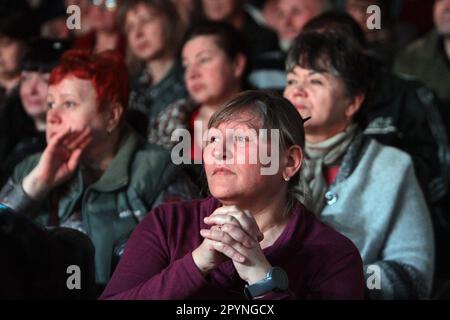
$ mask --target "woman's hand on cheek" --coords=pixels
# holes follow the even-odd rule
[[[68,128],[52,137],[42,155],[38,164],[23,181],[23,188],[26,193],[33,198],[38,199],[45,197],[50,190],[68,180],[75,172],[79,164],[82,153],[92,140],[92,133],[91,129],[87,127],[81,130],[72,131]]]

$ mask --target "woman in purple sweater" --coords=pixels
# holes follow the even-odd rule
[[[206,146],[203,153],[205,170],[211,195],[208,199],[165,204],[153,210],[134,231],[126,247],[125,252],[111,280],[102,295],[101,299],[247,299],[362,299],[364,294],[364,286],[362,262],[358,251],[351,241],[322,223],[291,195],[290,188],[298,183],[303,156],[304,137],[303,120],[293,106],[285,99],[265,92],[247,91],[240,94],[226,104],[222,110],[214,114],[208,125]]]

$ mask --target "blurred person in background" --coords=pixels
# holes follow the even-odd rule
[[[20,62],[26,51],[27,43],[32,35],[33,25],[29,19],[27,13],[5,10],[0,11],[0,164],[5,158],[16,144],[20,136],[21,132],[30,130],[33,126],[33,122],[24,111],[20,101],[19,90],[19,86],[21,73],[20,66]]]
[[[206,131],[206,127],[211,116],[220,109],[225,103],[246,86],[247,64],[247,52],[241,33],[229,24],[222,22],[204,22],[196,25],[187,32],[182,49],[182,62],[184,69],[184,79],[190,97],[180,99],[169,105],[153,124],[148,133],[148,140],[152,143],[161,145],[169,150],[180,142],[171,138],[176,129],[184,129],[189,131],[190,153],[186,159],[194,160],[194,164],[198,164],[202,159],[202,153],[204,145],[202,133]],[[203,179],[202,166],[198,165],[189,166],[192,178],[202,190],[205,185]]]
[[[421,81],[434,91],[426,96],[428,101],[440,100],[440,111],[446,127],[447,139],[450,138],[450,0],[436,0],[434,3],[433,12],[434,28],[423,37],[414,42],[402,51],[396,58],[394,66],[394,71],[400,75],[406,77],[416,79]],[[450,210],[450,195],[448,192],[446,197],[442,200],[440,206],[441,210],[437,214],[435,218],[435,224],[437,240],[438,276],[449,279],[450,277],[450,256],[448,253],[450,249],[450,218],[449,214]],[[450,155],[443,153],[446,161],[447,176],[445,181],[448,187],[450,183]]]
[[[245,0],[201,0],[201,6],[203,17],[208,20],[225,22],[231,24],[237,29],[241,31],[248,47],[249,53],[249,68],[252,69],[257,68],[260,60],[263,59],[264,55],[279,50],[277,34],[274,31],[258,23],[245,9]]]
[[[182,49],[182,63],[185,71],[184,77],[189,97],[179,100],[168,106],[158,123],[158,127],[151,127],[149,139],[152,143],[160,144],[169,149],[178,142],[170,140],[174,129],[188,129],[194,139],[194,121],[201,121],[201,129],[205,132],[210,117],[217,111],[234,95],[241,91],[243,87],[247,61],[246,52],[241,34],[229,24],[218,22],[205,22],[195,26],[187,32]],[[195,136],[196,140],[192,139],[192,158],[202,160],[202,136]]]
[[[58,63],[60,57],[64,51],[68,49],[69,43],[58,40],[42,39],[37,39],[29,44],[27,52],[21,62],[20,98],[22,107],[26,113],[33,121],[34,125],[27,130],[22,130],[16,138],[17,142],[2,163],[2,168],[0,168],[0,188],[5,183],[7,179],[12,173],[15,166],[30,154],[44,151],[46,144],[45,134],[46,126],[47,100],[48,83],[50,72]]]
[[[108,281],[113,265],[113,255],[116,246],[124,240],[152,208],[167,200],[189,199],[194,196],[188,180],[182,173],[182,167],[173,165],[169,153],[157,146],[149,144],[126,124],[125,114],[128,103],[129,88],[126,67],[119,52],[111,51],[95,54],[88,51],[70,50],[63,55],[57,67],[53,69],[50,75],[47,102],[48,106],[46,132],[47,146],[42,153],[29,156],[15,168],[14,173],[0,192],[0,203],[18,213],[26,214],[45,226],[61,226],[75,229],[87,234],[91,239],[95,248],[96,281],[100,286]]]
[[[435,27],[424,37],[416,41],[410,45],[402,52],[397,57],[394,65],[394,69],[396,73],[412,76],[423,82],[437,93],[439,98],[446,101],[447,105],[447,109],[450,109],[450,80],[450,0],[435,0],[433,15]],[[447,111],[446,115],[450,114]]]
[[[145,137],[149,136],[151,128],[157,126],[158,118],[164,113],[167,106],[178,99],[185,98],[187,94],[183,80],[183,70],[178,58],[179,45],[181,40],[180,21],[176,8],[171,1],[161,0],[130,0],[123,3],[120,9],[119,18],[120,24],[127,38],[130,57],[131,89],[128,117],[132,126]]]
[[[91,0],[90,6],[86,8],[91,29],[91,31],[84,35],[77,37],[74,42],[74,48],[91,51],[93,53],[97,53],[108,50],[118,50],[125,58],[126,48],[126,40],[120,31],[117,22],[117,14],[120,0]]]
[[[357,22],[365,35],[367,43],[367,48],[372,56],[378,59],[388,67],[391,67],[394,58],[396,53],[417,37],[418,30],[399,20],[399,16],[401,12],[398,1],[377,0],[343,0],[344,11],[351,15]],[[376,6],[378,11],[373,11],[373,7],[368,13],[367,11],[370,6]],[[379,28],[372,26],[374,22],[380,22]],[[415,4],[405,4],[411,6]]]
[[[328,10],[332,9],[332,2],[329,0],[277,0],[277,31],[280,42],[280,45],[283,51],[287,51],[294,38],[301,32],[306,23],[316,16]]]
[[[253,86],[260,89],[273,89],[282,92],[285,85],[286,74],[284,64],[286,56],[285,53],[288,49],[293,39],[300,33],[307,22],[314,17],[332,8],[332,2],[328,0],[275,0],[266,3],[263,7],[262,11],[263,13],[270,9],[275,29],[278,36],[280,50],[263,55],[260,58],[257,65],[252,68],[249,77],[249,83]],[[268,9],[264,6],[270,6]]]

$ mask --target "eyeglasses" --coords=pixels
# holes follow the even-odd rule
[[[112,11],[116,9],[118,5],[118,0],[91,0],[91,4],[95,6],[100,7],[104,9]]]

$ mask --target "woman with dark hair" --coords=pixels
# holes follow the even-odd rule
[[[39,39],[30,43],[26,54],[21,63],[21,76],[19,93],[22,106],[25,112],[33,121],[34,125],[29,128],[20,131],[16,137],[17,141],[12,149],[2,163],[2,168],[0,168],[0,188],[5,183],[7,178],[12,174],[14,167],[26,157],[34,153],[41,152],[45,149],[46,144],[45,133],[46,123],[48,82],[51,69],[56,66],[62,53],[68,49],[68,43],[61,41],[46,39]]]
[[[65,53],[57,67],[50,74],[47,102],[48,109],[46,130],[47,146],[43,153],[30,156],[17,166],[11,178],[0,192],[0,203],[19,213],[26,213],[45,226],[64,226],[82,231],[90,237],[95,247],[96,281],[100,284],[106,283],[110,276],[113,250],[117,243],[127,237],[142,218],[151,208],[169,198],[191,198],[190,190],[180,170],[172,164],[169,154],[160,148],[148,144],[126,124],[124,117],[128,102],[128,78],[125,65],[119,53],[111,51],[93,55],[89,52],[73,50]]]
[[[27,14],[6,9],[1,7],[0,12],[0,163],[3,161],[18,141],[17,138],[23,130],[28,130],[33,127],[33,122],[26,114],[21,106],[19,92],[20,74],[20,62],[26,51],[27,43],[32,33],[32,27],[31,20]]]
[[[282,97],[258,91],[247,91],[238,95],[212,116],[208,125],[208,144],[204,152],[204,164],[211,196],[202,200],[166,204],[156,209],[140,224],[131,237],[121,261],[103,294],[102,299],[251,299],[259,297],[266,299],[359,299],[363,297],[363,280],[361,259],[354,245],[347,239],[322,223],[290,194],[290,189],[299,182],[299,171],[302,163],[304,142],[303,121],[292,105]],[[263,162],[261,154],[271,148],[270,163]],[[251,161],[251,152],[259,152],[259,157]]]
[[[168,105],[176,100],[186,97],[187,93],[183,81],[183,70],[177,58],[180,39],[182,34],[180,18],[172,1],[164,0],[131,0],[122,2],[119,11],[119,23],[127,37],[129,53],[129,67],[132,77],[130,100],[130,108],[128,114],[131,124],[145,137],[150,134],[151,128],[158,124],[158,119]]]
[[[292,102],[302,117],[311,117],[305,124],[305,166],[302,172],[305,185],[299,185],[299,196],[308,208],[317,214],[322,220],[352,240],[361,252],[368,285],[368,295],[372,298],[424,298],[430,295],[434,264],[434,248],[433,235],[428,208],[416,178],[411,158],[404,152],[381,144],[363,135],[362,130],[366,121],[366,106],[370,103],[371,71],[368,59],[353,39],[338,33],[321,33],[306,31],[297,37],[288,54],[286,65],[288,76],[284,96]]]
[[[228,24],[219,22],[206,22],[195,26],[188,31],[183,42],[182,51],[182,62],[185,70],[184,77],[189,94],[189,98],[181,99],[168,106],[157,125],[151,128],[149,134],[149,140],[154,143],[162,145],[169,149],[178,142],[171,140],[172,133],[177,129],[188,129],[193,137],[191,157],[201,161],[203,144],[201,135],[194,136],[194,122],[199,123],[203,132],[206,130],[209,119],[228,100],[234,95],[241,91],[244,85],[247,63],[246,49],[243,44],[242,36],[238,31]]]
[[[450,148],[443,116],[439,112],[442,105],[437,99],[434,93],[421,82],[394,74],[377,60],[373,59],[375,73],[373,77],[374,83],[372,104],[368,110],[368,125],[364,130],[364,134],[376,139],[380,143],[398,148],[408,153],[412,159],[416,175],[424,193],[432,215],[435,233],[436,245],[436,267],[435,278],[450,273],[450,260],[446,258],[450,243],[449,238],[449,222],[448,211],[449,196],[448,183],[450,179]],[[304,30],[325,33],[337,33],[354,40],[360,45],[362,50],[372,57],[371,53],[368,49],[364,34],[358,24],[350,15],[343,13],[329,12],[313,19],[306,25]],[[440,281],[435,281],[436,286]]]

